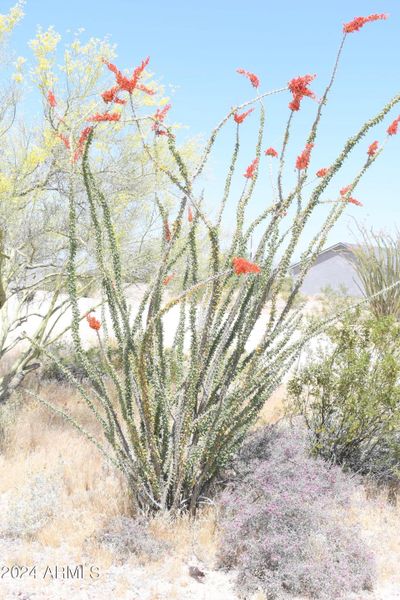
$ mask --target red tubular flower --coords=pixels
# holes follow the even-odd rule
[[[357,206],[363,206],[363,204],[359,201],[356,199],[352,197],[348,198],[347,202],[353,204]]]
[[[111,89],[104,91],[101,95],[105,103],[109,103],[114,102],[115,98],[116,95],[119,90],[119,86],[117,85],[111,88]]]
[[[372,157],[377,153],[378,149],[378,145],[379,145],[378,141],[374,141],[369,147],[367,151],[368,156],[371,157]]]
[[[106,113],[100,114],[98,113],[89,118],[88,117],[88,121],[95,122],[116,121],[119,121],[121,116],[120,113],[113,112],[115,113]]]
[[[47,95],[47,99],[49,104],[51,108],[55,108],[57,104],[57,102],[54,93],[50,90],[49,90]]]
[[[164,227],[164,232],[166,241],[169,242],[171,241],[171,233],[168,221],[166,221]]]
[[[253,87],[258,88],[260,84],[260,81],[258,77],[253,73],[240,68],[236,70],[236,72],[242,75],[243,75],[249,79]]]
[[[86,317],[89,327],[97,331],[99,330],[101,326],[101,322],[94,317],[94,316],[89,313],[86,316]]]
[[[254,176],[256,168],[260,159],[257,158],[252,161],[252,162],[247,168],[245,174],[244,172],[244,177],[250,179],[252,179]]]
[[[193,220],[193,214],[192,209],[189,205],[188,210],[188,222],[190,222],[190,224]]]
[[[169,274],[171,275],[166,276],[163,281],[163,285],[165,285],[165,286],[169,284],[172,279],[174,278],[174,274]]]
[[[82,130],[80,137],[78,141],[77,147],[75,151],[73,159],[75,163],[78,159],[79,159],[83,152],[85,142],[86,142],[89,135],[93,129],[93,127],[89,126]]]
[[[306,169],[309,165],[311,151],[314,145],[315,144],[309,143],[308,143],[302,153],[297,157],[296,164],[296,168],[300,170]]]
[[[235,114],[234,112],[234,119],[237,124],[241,124],[246,118],[250,113],[254,111],[254,108],[252,108],[245,112],[240,114],[236,112]]]
[[[130,95],[137,88],[150,94],[154,94],[155,92],[146,87],[138,83],[142,75],[145,68],[149,62],[149,57],[148,57],[137,67],[136,67],[131,78],[124,76],[122,73],[114,64],[104,60],[103,61],[111,71],[115,74],[116,82],[118,85],[119,90],[123,90],[128,92]]]
[[[342,197],[346,196],[349,192],[352,186],[353,185],[348,185],[340,190],[340,194]]]
[[[114,73],[116,75],[120,72],[116,66],[115,64],[109,62],[105,59],[103,57],[102,62],[107,65],[108,69]]]
[[[137,81],[142,75],[144,70],[149,63],[150,57],[147,57],[146,59],[142,61],[141,65],[135,68],[132,78],[135,78]]]
[[[396,135],[398,131],[398,126],[400,122],[400,114],[389,126],[387,129],[387,134],[390,135]]]
[[[273,157],[278,157],[278,153],[273,147],[269,147],[266,151],[265,149],[265,155]]]
[[[70,144],[69,140],[65,135],[60,133],[58,136],[62,141],[67,149],[70,149]]]
[[[142,84],[137,84],[136,87],[136,89],[138,89],[148,94],[149,95],[153,95],[157,92],[156,91]]]
[[[355,205],[360,206],[364,206],[361,202],[354,198],[350,196],[347,197],[352,187],[352,185],[348,185],[340,190],[340,194],[342,198],[342,200]]]
[[[152,130],[155,131],[156,135],[168,135],[168,132],[162,129],[161,130],[159,126],[165,119],[167,114],[171,107],[171,106],[172,105],[168,104],[162,109],[157,109],[157,110],[153,117],[155,121],[152,126]]]
[[[315,79],[316,75],[307,74],[307,75],[294,78],[288,82],[288,86],[293,96],[292,100],[289,104],[289,108],[293,111],[298,111],[300,108],[300,104],[303,97],[309,97],[315,99],[315,94],[308,87],[313,80]]]
[[[381,13],[383,14],[372,14],[366,17],[356,17],[351,21],[343,25],[343,31],[345,34],[360,30],[366,23],[379,20],[386,20],[388,15]]]
[[[259,266],[246,260],[246,259],[239,257],[234,257],[232,261],[233,266],[235,274],[238,275],[250,273],[259,273],[261,270]]]
[[[319,177],[325,177],[328,173],[330,169],[328,168],[321,168],[316,172],[316,176]]]
[[[102,93],[101,96],[105,103],[113,103],[111,102],[118,104],[126,104],[126,100],[123,100],[117,97],[117,95],[120,90],[120,89],[118,85],[116,85]]]
[[[153,118],[158,122],[163,122],[165,119],[168,112],[171,108],[171,104],[167,104],[164,108],[161,109],[157,109],[156,113],[155,113]]]

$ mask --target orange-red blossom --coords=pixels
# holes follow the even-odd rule
[[[269,148],[265,150],[265,155],[268,156],[274,157],[278,157],[278,153],[273,147],[269,147]]]
[[[252,263],[241,257],[235,257],[232,259],[232,263],[235,274],[239,275],[243,274],[254,273],[259,273],[261,270],[259,266],[253,263]]]
[[[242,113],[239,113],[235,112],[233,116],[234,116],[234,119],[237,124],[241,124],[250,113],[254,111],[254,108],[252,108],[247,111]]]
[[[296,168],[300,170],[302,170],[306,169],[309,165],[311,151],[314,145],[315,144],[309,143],[308,143],[302,153],[297,157],[296,164]]]
[[[97,331],[99,330],[101,326],[101,322],[93,315],[90,313],[89,312],[86,316],[86,317],[89,327]]]
[[[253,178],[258,164],[259,160],[258,158],[255,158],[252,162],[247,168],[246,171],[243,176],[246,178],[251,179]]]
[[[343,25],[343,32],[347,34],[353,32],[360,30],[366,23],[379,20],[383,20],[387,19],[387,15],[382,13],[380,14],[372,14],[366,17],[356,17],[351,21]]]
[[[363,204],[359,201],[353,197],[346,197],[349,192],[352,186],[348,185],[340,190],[340,194],[342,198],[342,200],[355,205],[359,206],[363,206]]]
[[[248,78],[251,83],[253,87],[258,88],[260,84],[260,80],[259,80],[258,76],[253,73],[248,71],[241,68],[237,68],[236,72]]]

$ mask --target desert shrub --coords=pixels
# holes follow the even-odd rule
[[[41,474],[39,474],[31,478],[14,494],[9,498],[8,507],[0,533],[0,535],[15,538],[30,538],[46,525],[46,524],[55,514],[57,510],[59,495],[60,491],[57,482],[50,478]]]
[[[148,560],[157,560],[164,555],[168,548],[168,544],[153,537],[148,528],[148,524],[144,517],[141,516],[134,518],[123,516],[119,516],[110,520],[106,526],[97,536],[98,542],[111,550],[118,560],[125,561],[133,554],[140,558]]]
[[[390,315],[400,319],[400,285],[396,285],[400,280],[400,232],[393,235],[386,233],[375,233],[358,225],[358,230],[361,237],[360,243],[353,248],[356,260],[354,264],[361,283],[363,293],[369,300],[370,309],[377,318]],[[375,296],[379,292],[387,288],[385,293]]]
[[[219,565],[225,569],[235,568],[238,572],[237,586],[240,593],[246,596],[258,590],[262,590],[268,599],[283,599],[296,595],[324,599],[342,598],[344,594],[372,588],[374,578],[374,559],[362,541],[357,527],[344,524],[344,515],[354,488],[352,480],[337,467],[328,465],[323,459],[309,457],[307,436],[304,429],[280,425],[261,429],[250,437],[233,465],[236,475],[221,496]]]
[[[292,378],[288,385],[288,412],[302,415],[311,434],[313,451],[326,459],[363,474],[369,474],[382,481],[395,480],[399,478],[400,456],[400,324],[392,317],[375,318],[370,315],[352,313],[335,324],[327,331],[329,346],[319,348],[319,356],[313,359]]]

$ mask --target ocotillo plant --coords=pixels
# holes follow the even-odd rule
[[[101,95],[105,103],[112,108],[89,117],[90,127],[85,128],[76,148],[70,148],[73,168],[83,176],[96,243],[96,263],[101,274],[105,313],[109,313],[112,330],[90,313],[87,325],[96,331],[109,378],[105,382],[97,364],[88,360],[81,346],[75,263],[79,249],[76,228],[78,212],[73,188],[70,192],[69,215],[69,289],[73,310],[73,342],[90,383],[87,389],[66,374],[76,385],[104,431],[106,441],[96,440],[70,415],[63,416],[87,436],[126,474],[138,506],[152,510],[194,508],[208,495],[218,473],[239,446],[261,408],[299,353],[302,341],[292,339],[300,325],[301,311],[292,305],[307,272],[326,241],[326,237],[349,203],[361,204],[350,194],[383,150],[375,143],[365,150],[366,157],[350,184],[340,190],[321,226],[300,257],[300,273],[284,306],[278,299],[288,274],[290,263],[302,233],[316,207],[325,202],[324,191],[353,150],[371,128],[379,124],[400,99],[398,94],[346,141],[341,152],[329,167],[318,169],[316,180],[308,171],[311,154],[318,151],[317,136],[323,110],[332,87],[346,39],[370,21],[385,19],[385,14],[357,18],[344,25],[342,41],[328,85],[316,106],[315,119],[296,162],[297,180],[292,190],[284,192],[283,178],[291,128],[304,99],[316,97],[310,88],[314,75],[297,76],[281,89],[261,94],[259,79],[253,72],[237,69],[258,92],[255,98],[230,110],[213,131],[195,168],[185,165],[171,128],[166,125],[168,105],[151,115],[137,115],[132,95],[153,92],[140,82],[149,59],[134,70],[132,77],[124,75],[113,63],[105,64],[115,76],[115,85]],[[124,270],[106,196],[99,187],[91,167],[91,151],[98,127],[114,125],[130,107],[132,113],[125,125],[134,127],[157,173],[168,176],[180,200],[173,216],[169,214],[162,197],[154,197],[163,225],[160,262],[136,315],[131,315],[124,287]],[[214,220],[207,213],[198,182],[222,129],[235,126],[232,158],[228,168],[223,195]],[[244,173],[245,184],[237,203],[234,231],[228,250],[221,243],[222,216],[234,191],[234,176],[239,164],[240,133],[245,121],[257,106],[259,110],[259,128],[253,158]],[[289,115],[281,147],[263,149],[265,111],[263,106],[269,95],[290,91]],[[247,216],[264,152],[270,161],[277,160],[276,197],[253,221]],[[173,346],[166,346],[163,319],[176,304],[181,308]],[[263,335],[254,349],[249,348],[248,340],[265,306],[269,314]],[[107,347],[111,334],[116,341],[121,368],[117,369],[109,359]],[[177,169],[172,170],[160,155],[167,147]],[[249,242],[255,231],[261,232],[253,255],[249,255]],[[199,258],[209,251],[207,274],[201,274]],[[165,294],[172,277],[178,291],[171,301]],[[389,126],[388,135],[395,133],[400,117]],[[283,221],[289,209],[294,217]]]

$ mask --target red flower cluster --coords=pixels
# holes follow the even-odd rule
[[[387,19],[387,14],[372,14],[366,17],[356,17],[351,21],[343,25],[343,32],[347,34],[353,32],[360,30],[366,23],[374,21]]]
[[[300,77],[294,78],[288,82],[289,89],[293,96],[292,100],[289,104],[289,108],[293,111],[297,111],[300,109],[300,105],[302,98],[306,96],[315,99],[315,94],[308,87],[315,78],[317,76],[308,74]]]
[[[58,134],[59,139],[61,139],[67,149],[70,149],[70,144],[69,140],[64,134],[60,133],[61,134]]]
[[[101,326],[101,322],[94,317],[94,316],[89,313],[86,316],[87,321],[89,325],[89,327],[97,331],[99,330]]]
[[[124,76],[120,70],[112,63],[105,60],[103,61],[107,66],[114,74],[115,76],[118,89],[117,91],[121,90],[126,91],[131,95],[135,89],[139,89],[149,94],[154,94],[154,91],[139,83],[139,81],[142,75],[144,70],[150,61],[148,56],[139,66],[135,68],[131,78]]]
[[[120,113],[113,112],[115,113],[106,113],[100,114],[98,113],[89,118],[88,117],[88,121],[94,122],[115,121],[119,121],[121,116]]]
[[[278,157],[278,153],[273,147],[269,147],[266,151],[265,149],[265,155],[273,157]]]
[[[256,168],[260,159],[257,158],[253,160],[253,161],[247,168],[245,174],[244,172],[244,177],[250,179],[254,176]]]
[[[120,90],[119,86],[117,85],[102,93],[101,95],[105,103],[109,103],[113,102],[117,104],[122,104],[122,105],[126,104],[126,100],[121,99],[117,97],[117,95]]]
[[[348,202],[349,203],[359,206],[363,206],[363,204],[359,201],[353,197],[346,197],[352,187],[352,185],[348,185],[340,190],[340,194],[343,200]]]
[[[158,122],[163,122],[168,112],[171,108],[171,104],[167,104],[163,109],[157,109],[156,113],[154,115],[154,119]]]
[[[390,135],[396,135],[398,131],[398,126],[400,122],[400,114],[389,126],[387,130],[387,134]]]
[[[342,197],[346,196],[349,191],[350,190],[352,186],[350,185],[349,185],[345,187],[340,190],[340,194]]]
[[[236,275],[251,273],[259,273],[261,270],[259,266],[246,260],[246,259],[239,257],[234,257],[232,261],[233,267]]]
[[[174,278],[174,274],[169,274],[171,275],[166,276],[163,281],[163,285],[165,285],[165,286],[169,284],[172,279]]]
[[[359,201],[356,199],[352,197],[351,197],[347,200],[350,204],[351,203],[357,206],[363,206],[363,204]]]
[[[319,177],[325,177],[328,173],[330,169],[328,168],[321,168],[316,172],[316,176]]]
[[[192,209],[189,205],[188,210],[188,222],[190,222],[190,224],[193,220],[193,214]]]
[[[258,77],[253,73],[240,68],[236,70],[236,72],[247,77],[250,81],[253,87],[258,88],[260,84],[260,81]]]
[[[309,165],[311,151],[314,145],[315,144],[309,143],[308,143],[302,153],[297,157],[296,164],[296,168],[300,170],[306,169]]]
[[[252,108],[247,111],[243,113],[240,114],[236,112],[233,116],[234,116],[234,119],[237,124],[241,124],[250,113],[254,111],[254,108]]]
[[[377,153],[378,149],[378,141],[374,141],[369,147],[367,151],[368,156],[371,157],[372,157]]]
[[[162,109],[157,109],[156,113],[154,115],[155,122],[153,123],[152,130],[156,132],[154,133],[157,135],[169,135],[168,131],[164,129],[160,129],[160,125],[164,120],[167,114],[171,107],[171,106],[172,105],[168,104]]]
[[[47,95],[47,99],[49,104],[51,108],[55,108],[57,104],[57,102],[54,93],[50,90],[49,90]]]
[[[89,135],[93,129],[93,127],[89,126],[82,130],[80,137],[78,141],[77,147],[74,154],[73,160],[76,162],[80,157],[82,155],[85,143],[86,142]]]

